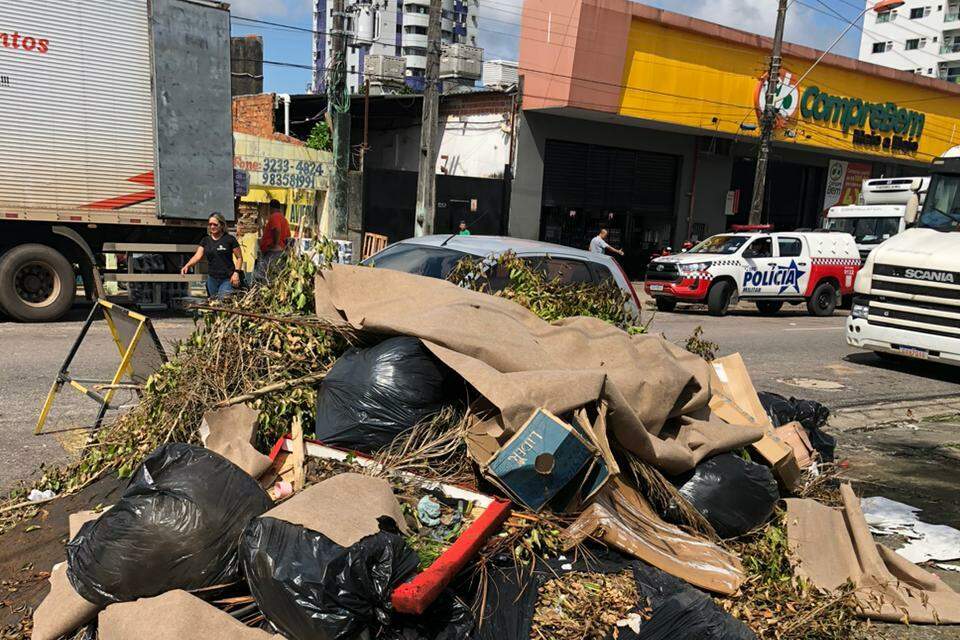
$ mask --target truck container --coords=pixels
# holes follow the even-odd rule
[[[227,4],[198,0],[23,0],[0,3],[0,194],[0,311],[21,321],[54,320],[73,304],[78,274],[89,296],[94,289],[93,266],[104,267],[104,251],[131,252],[171,251],[195,245],[203,233],[203,222],[213,210],[233,219],[233,160],[230,82],[230,22]],[[113,273],[107,278],[137,282],[136,277]],[[189,281],[199,276],[166,276],[167,281]]]

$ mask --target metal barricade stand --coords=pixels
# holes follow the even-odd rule
[[[95,303],[48,393],[35,428],[35,434],[41,433],[57,395],[66,384],[96,401],[100,406],[93,428],[98,429],[102,423],[107,411],[112,408],[111,402],[116,391],[121,388],[131,388],[139,391],[152,373],[167,361],[162,345],[149,318],[100,298]],[[121,359],[117,369],[111,380],[104,380],[73,378],[70,374],[71,365],[94,322],[99,311],[103,311],[103,315]],[[120,384],[126,375],[130,381],[129,385]]]

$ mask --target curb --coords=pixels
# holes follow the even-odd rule
[[[830,426],[841,431],[854,428],[861,428],[866,424],[873,423],[878,425],[904,421],[915,421],[935,416],[954,414],[960,414],[960,398],[954,395],[895,402],[847,407],[833,411],[829,421]]]

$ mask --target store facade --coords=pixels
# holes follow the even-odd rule
[[[518,133],[516,168],[511,197],[509,234],[584,247],[602,224],[610,229],[614,244],[626,248],[625,266],[632,276],[641,272],[652,252],[726,230],[730,225],[746,222],[753,190],[754,164],[765,83],[764,71],[771,42],[766,38],[623,0],[525,0],[521,27],[520,72],[524,77],[523,117]],[[834,204],[855,202],[863,178],[926,174],[931,160],[960,142],[960,86],[829,54],[804,78],[820,51],[786,44],[776,103],[779,115],[764,200],[764,220],[783,230],[819,226],[824,211]]]

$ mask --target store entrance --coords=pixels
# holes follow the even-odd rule
[[[546,140],[540,240],[586,249],[602,225],[609,229],[609,243],[624,250],[626,255],[617,259],[631,278],[641,277],[652,254],[669,245],[674,234],[675,216],[675,198],[680,161],[677,156],[553,140]]]
[[[822,167],[776,161],[772,161],[768,167],[767,186],[762,218],[764,223],[772,224],[777,231],[790,231],[800,228],[815,228],[819,225],[826,181],[826,169]],[[755,171],[755,159],[741,158],[734,163],[731,181],[731,190],[740,190],[739,206],[735,215],[728,218],[728,224],[748,224]]]

